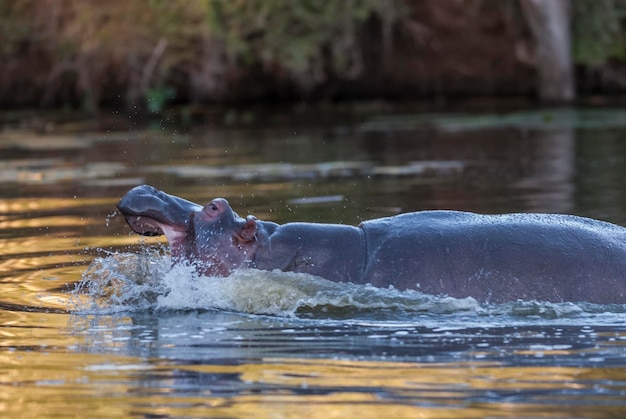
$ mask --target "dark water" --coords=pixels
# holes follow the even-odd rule
[[[482,212],[558,212],[578,214],[626,225],[626,110],[561,109],[512,112],[438,114],[403,111],[343,111],[336,113],[273,112],[228,115],[228,124],[198,124],[175,128],[161,121],[147,126],[112,119],[105,128],[82,123],[24,123],[23,116],[10,117],[0,133],[0,308],[0,414],[4,417],[435,417],[563,417],[618,418],[626,416],[626,305],[599,306],[579,302],[553,303],[522,301],[499,305],[482,305],[470,298],[461,300],[387,289],[332,283],[306,275],[246,270],[227,279],[199,277],[184,266],[171,269],[164,241],[134,237],[115,210],[116,201],[131,187],[144,182],[200,203],[225,196],[237,212],[279,222],[298,220],[355,224],[364,219],[420,209],[444,208]]]

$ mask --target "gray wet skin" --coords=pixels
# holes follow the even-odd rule
[[[447,295],[458,298],[473,297],[482,302],[498,303],[520,299],[559,302],[626,303],[626,228],[600,221],[568,215],[530,214],[485,215],[454,211],[422,211],[366,221],[357,226],[310,223],[289,223],[282,225],[248,216],[244,219],[236,214],[225,199],[218,198],[203,206],[165,193],[147,185],[132,188],[117,205],[134,232],[145,235],[165,234],[169,242],[174,263],[186,260],[196,265],[202,274],[226,276],[239,267],[310,273],[333,281],[342,281],[402,289],[415,289],[428,294]]]

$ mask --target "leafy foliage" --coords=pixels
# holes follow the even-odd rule
[[[332,1],[318,0],[289,1],[281,0],[238,0],[232,1],[208,0],[210,5],[207,18],[212,33],[225,41],[230,55],[242,59],[247,63],[260,63],[266,66],[276,66],[289,72],[304,84],[321,81],[331,72],[344,77],[355,77],[360,74],[362,67],[358,41],[359,27],[371,16],[382,13],[385,6],[392,6],[394,1],[366,0]]]
[[[622,23],[626,14],[626,3],[620,0],[573,0],[573,55],[576,62],[593,66],[601,66],[611,59],[624,59],[626,52],[626,29]]]
[[[411,14],[416,10],[433,10],[444,2],[397,0],[204,0],[182,1],[160,0],[0,0],[0,102],[75,105],[94,111],[103,103],[125,102],[129,107],[140,106],[158,112],[174,97],[196,100],[215,100],[226,94],[250,73],[293,83],[303,92],[332,80],[354,80],[367,74],[364,49],[373,48],[365,43],[373,37],[380,37],[376,52],[382,61],[388,60],[398,33],[404,34],[405,52],[411,53],[411,43],[436,50],[439,44],[435,32],[431,33],[428,21]],[[611,60],[625,60],[625,30],[623,22],[626,6],[622,0],[573,0],[574,55],[577,62],[590,66],[602,66]],[[471,15],[481,16],[480,10],[515,5],[515,0],[472,3],[471,14],[465,6],[459,20]],[[455,35],[439,32],[441,36]]]
[[[191,88],[219,91],[219,85],[235,72],[230,69],[258,65],[269,74],[276,72],[306,86],[323,81],[330,75],[350,78],[358,76],[362,69],[358,38],[360,26],[371,16],[384,10],[400,0],[357,0],[335,1],[313,0],[206,0],[175,2],[164,0],[133,1],[119,0],[0,0],[0,35],[4,41],[0,46],[0,54],[24,61],[39,56],[41,67],[50,66],[39,73],[39,84],[44,86],[43,103],[49,102],[73,85],[83,107],[94,110],[102,100],[111,100],[107,92],[126,90],[126,104],[136,104],[149,98],[149,106],[159,110],[172,95],[172,89],[185,84],[184,78],[191,78]],[[26,42],[30,48],[22,48]]]

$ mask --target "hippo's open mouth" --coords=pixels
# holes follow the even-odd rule
[[[159,221],[158,219],[143,215],[131,215],[125,214],[126,221],[133,231],[144,236],[154,236],[165,235],[173,254],[179,254],[179,248],[184,240],[186,239],[188,231],[187,225],[171,225],[164,221]]]
[[[128,224],[135,233],[147,236],[156,236],[165,234],[165,230],[167,230],[169,226],[165,223],[154,218],[144,215],[138,215],[124,214],[126,220]]]

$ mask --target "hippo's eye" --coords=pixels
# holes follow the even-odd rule
[[[213,203],[212,202],[209,206],[210,210],[214,211],[218,211],[218,209],[217,205],[216,205]]]

